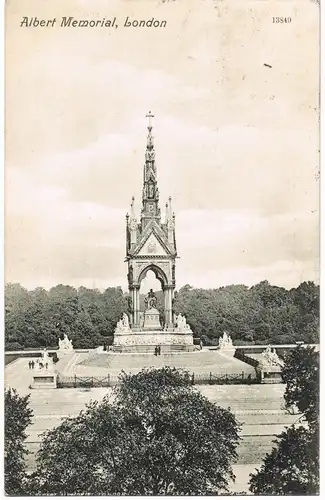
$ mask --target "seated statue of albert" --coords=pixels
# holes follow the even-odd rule
[[[150,290],[144,299],[145,308],[148,309],[156,308],[157,302],[157,298],[155,294],[151,288]]]

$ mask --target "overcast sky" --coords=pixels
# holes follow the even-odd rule
[[[133,194],[140,209],[148,109],[153,112],[158,178],[162,211],[169,194],[173,197],[179,258],[176,269],[177,288],[187,283],[200,287],[216,287],[229,284],[254,284],[266,278],[273,284],[290,288],[305,280],[318,280],[318,5],[310,0],[265,1],[205,0],[182,1],[126,0],[114,1],[34,0],[27,5],[24,0],[7,2],[6,46],[6,281],[19,282],[28,288],[53,286],[59,283],[100,288],[119,285],[126,289],[125,238],[125,217]],[[59,28],[60,16],[74,16],[78,19],[117,18],[118,28]],[[138,20],[155,18],[167,21],[167,28],[123,28],[125,16]],[[23,15],[58,20],[55,28],[20,28]],[[291,23],[272,24],[273,15],[291,16]]]

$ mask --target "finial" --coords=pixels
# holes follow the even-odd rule
[[[131,210],[131,216],[134,217],[134,203],[135,199],[133,195],[132,197]]]
[[[154,116],[151,112],[150,110],[148,115],[145,116],[149,119],[148,129],[151,130],[152,128],[152,123],[151,119],[155,117]]]
[[[171,200],[172,200],[170,196],[168,199],[168,202],[166,204],[166,216],[168,219],[172,217],[172,211]]]

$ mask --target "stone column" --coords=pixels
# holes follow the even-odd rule
[[[132,298],[133,320],[133,326],[136,326],[136,292],[134,287],[132,290]]]
[[[169,320],[169,324],[172,328],[173,325],[172,318],[172,306],[173,292],[173,288],[170,288],[169,291],[169,302],[168,306]]]
[[[172,318],[172,301],[173,289],[171,286],[167,286],[164,288],[165,308],[165,323],[168,328],[169,328],[173,327]]]
[[[139,314],[138,309],[139,311],[138,302],[138,290],[135,286],[131,291],[132,291],[132,311],[133,321],[132,326],[137,327],[139,326]]]
[[[139,291],[140,287],[138,286],[134,288],[135,296],[134,307],[135,325],[137,327],[139,327],[139,320],[140,304],[140,300]]]
[[[167,327],[169,326],[168,307],[168,289],[165,287],[163,291],[164,291],[164,313],[165,323],[165,327]]]

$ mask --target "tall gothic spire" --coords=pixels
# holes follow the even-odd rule
[[[155,157],[154,142],[152,134],[152,121],[153,116],[149,110],[149,114],[145,116],[149,119],[148,126],[147,144],[146,145],[145,158],[143,182],[142,205],[141,218],[144,224],[145,225],[148,220],[153,218],[160,219],[160,210],[158,205],[159,199],[159,193],[157,183],[157,173],[155,161]]]

